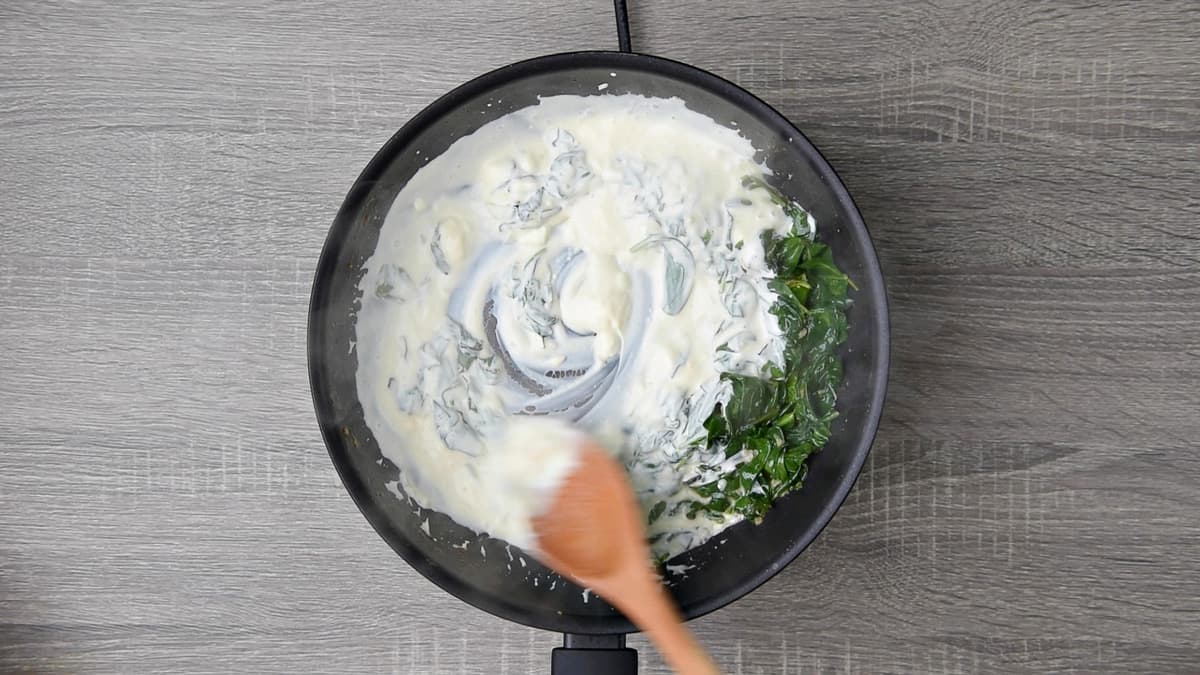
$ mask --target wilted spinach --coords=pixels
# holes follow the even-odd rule
[[[777,276],[769,285],[778,298],[772,308],[786,337],[785,363],[760,378],[729,374],[723,376],[732,386],[732,398],[723,406],[718,406],[705,423],[709,445],[723,445],[728,459],[747,449],[750,457],[720,479],[691,486],[706,501],[693,503],[689,512],[738,513],[751,520],[760,520],[776,499],[801,485],[807,472],[807,458],[826,444],[836,415],[836,394],[844,373],[837,349],[847,338],[848,291],[854,285],[834,263],[829,247],[815,240],[807,213],[760,179],[746,178],[745,186],[766,190],[792,221],[792,231],[782,238],[765,232],[763,240],[767,261]]]

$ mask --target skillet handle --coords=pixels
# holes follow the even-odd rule
[[[637,675],[638,661],[636,650],[625,647],[625,636],[620,634],[616,635],[587,635],[565,634],[563,647],[552,650],[551,675]]]
[[[614,4],[615,16],[618,38],[619,51],[626,53],[632,53],[629,21],[626,0],[614,0]]]

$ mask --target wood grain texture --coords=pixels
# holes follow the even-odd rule
[[[410,570],[376,537],[342,490],[322,447],[309,402],[304,360],[304,321],[311,274],[328,225],[354,176],[388,135],[435,97],[473,75],[514,60],[554,51],[614,46],[609,4],[602,2],[514,2],[78,3],[15,1],[0,7],[0,411],[0,671],[546,673],[555,636],[506,623],[461,604]],[[812,548],[765,587],[695,626],[730,673],[1195,672],[1200,665],[1200,394],[1200,67],[1195,56],[1200,10],[1196,3],[957,1],[923,3],[645,0],[631,4],[635,48],[697,64],[739,82],[781,109],[821,146],[850,187],[876,239],[893,302],[894,368],[885,419],[868,467],[840,514]],[[666,671],[637,637],[646,674]]]

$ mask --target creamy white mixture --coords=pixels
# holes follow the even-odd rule
[[[623,459],[644,507],[668,504],[650,527],[655,554],[667,558],[701,543],[740,518],[685,514],[687,504],[699,499],[687,484],[712,480],[748,458],[725,458],[723,448],[709,448],[703,423],[730,392],[722,372],[760,375],[768,363],[782,363],[783,338],[774,315],[761,237],[765,230],[785,234],[792,224],[765,191],[744,187],[743,177],[764,175],[750,143],[736,132],[690,110],[679,100],[602,95],[552,97],[487,124],[420,169],[395,199],[362,282],[363,302],[357,317],[358,391],[368,423],[386,456],[400,468],[401,488],[416,501],[468,527],[531,549],[530,519],[572,465],[574,445],[565,424],[511,423],[550,415],[588,430]]]

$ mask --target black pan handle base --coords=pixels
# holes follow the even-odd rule
[[[633,649],[625,647],[625,635],[586,635],[564,634],[564,647],[553,649],[552,654],[551,675],[636,675],[638,666],[637,652]]]
[[[615,17],[617,30],[619,51],[627,53],[632,53],[628,12],[626,0],[614,0]]]

